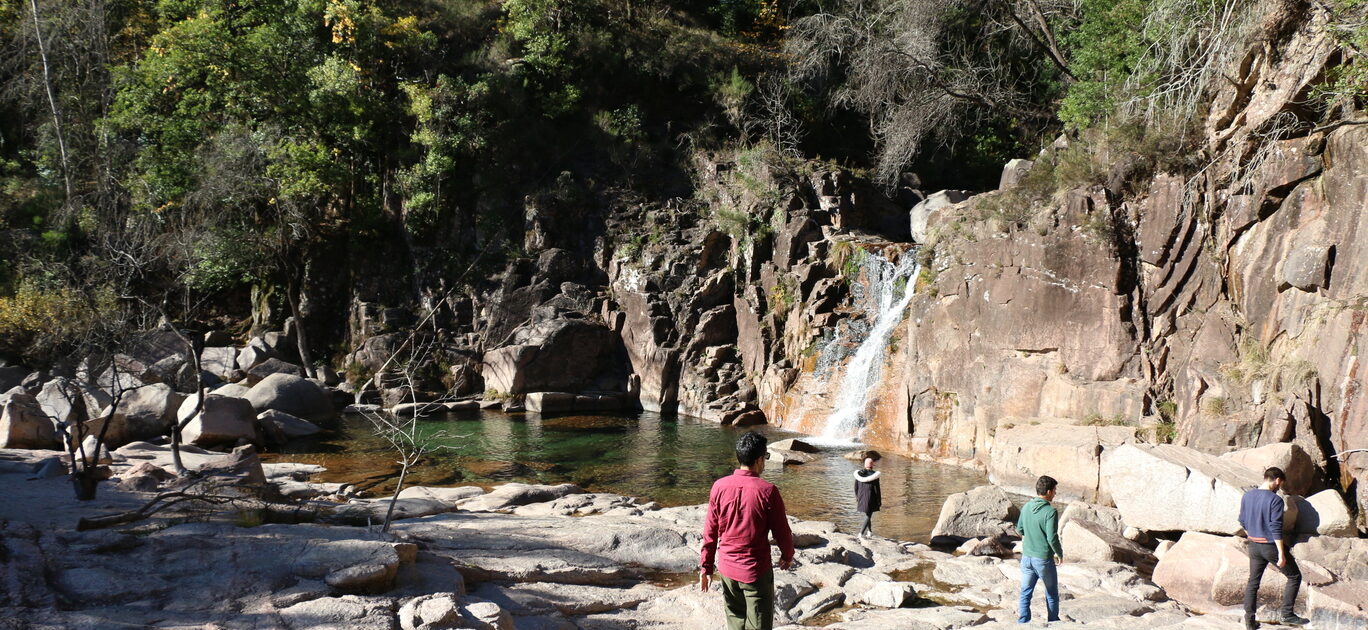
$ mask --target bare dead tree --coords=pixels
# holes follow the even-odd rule
[[[444,430],[426,431],[420,430],[420,419],[424,414],[425,408],[438,409],[443,408],[443,399],[427,403],[419,403],[416,371],[430,357],[431,349],[429,345],[415,347],[408,360],[402,363],[402,376],[408,387],[411,400],[414,405],[413,412],[402,417],[382,411],[369,411],[362,414],[370,423],[375,434],[389,444],[398,457],[399,475],[381,526],[381,532],[387,532],[392,522],[396,505],[410,471],[426,457],[434,452],[452,447],[442,442],[466,437],[454,435]]]
[[[83,517],[78,520],[77,531],[98,529],[145,520],[158,513],[177,506],[198,505],[209,507],[211,511],[216,510],[225,505],[244,504],[253,509],[270,509],[270,504],[250,499],[231,491],[225,493],[217,481],[211,477],[192,480],[175,489],[160,493],[142,506],[134,510],[93,517]]]
[[[175,333],[187,349],[187,355],[192,363],[195,377],[196,401],[194,406],[190,413],[183,418],[177,417],[170,429],[172,456],[175,472],[179,475],[184,475],[187,471],[181,458],[182,433],[189,424],[202,413],[205,404],[206,390],[202,366],[202,358],[203,342],[197,339],[193,340],[178,328],[167,323],[167,328]]]
[[[43,73],[43,84],[46,94],[53,121],[55,137],[58,144],[65,194],[65,202],[69,207],[72,202],[73,196],[70,168],[62,125],[62,118],[52,84],[51,71],[51,65],[48,55],[48,49],[44,39],[43,30],[37,0],[30,0],[30,4],[38,49]]]
[[[1065,0],[850,0],[832,10],[796,20],[788,38],[789,79],[826,94],[831,106],[859,111],[868,117],[871,133],[878,143],[877,176],[886,183],[894,183],[906,166],[930,143],[951,145],[982,121],[1009,118],[1031,128],[1046,125],[1053,117],[1053,109],[1034,94],[1038,86],[1021,72],[1023,60],[1038,59],[1056,66],[1066,81],[1071,76],[1050,22],[1069,18],[1075,7]],[[966,10],[984,16],[979,30],[952,21]]]
[[[66,445],[66,449],[71,462],[71,476],[78,500],[93,500],[96,496],[100,478],[99,463],[103,454],[108,452],[109,427],[114,423],[124,397],[130,392],[140,389],[143,385],[125,387],[117,360],[112,360],[110,365],[112,401],[98,419],[98,431],[92,434],[88,426],[90,422],[88,412],[79,413],[73,422],[57,426]],[[91,436],[96,438],[88,450],[86,441]]]

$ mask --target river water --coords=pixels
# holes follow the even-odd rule
[[[634,412],[611,415],[543,415],[483,411],[446,414],[421,420],[420,432],[438,436],[443,448],[409,476],[413,485],[488,485],[510,481],[533,483],[573,482],[586,489],[648,498],[667,506],[705,503],[712,481],[735,468],[733,444],[742,430],[669,414]],[[875,516],[875,534],[896,539],[926,541],[947,495],[987,483],[982,473],[887,454],[881,463],[884,509]],[[373,494],[392,489],[397,468],[386,444],[371,432],[366,419],[350,414],[339,419],[322,438],[293,442],[286,452],[266,455],[267,460],[322,464],[329,469],[321,481],[358,482]],[[812,463],[785,467],[770,463],[763,476],[780,488],[790,514],[800,518],[836,521],[844,532],[858,532],[863,517],[854,511],[853,474],[859,464],[841,457],[850,447],[823,449]],[[757,427],[772,440],[804,436],[777,428]]]

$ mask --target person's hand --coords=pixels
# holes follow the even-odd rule
[[[701,591],[708,592],[711,584],[711,578],[709,572],[705,569],[700,569],[700,578],[699,582]]]
[[[1281,569],[1285,567],[1286,563],[1286,557],[1284,553],[1280,553],[1278,558],[1277,567]]]
[[[788,570],[792,567],[793,561],[792,559],[784,560],[781,559],[778,564],[778,567],[782,570]]]

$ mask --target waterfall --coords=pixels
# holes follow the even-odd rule
[[[845,444],[857,442],[867,421],[866,412],[872,390],[880,381],[887,347],[894,329],[902,320],[904,311],[914,292],[915,278],[919,270],[915,255],[904,255],[900,263],[895,265],[879,256],[870,253],[862,264],[863,276],[869,280],[862,303],[867,321],[874,322],[847,364],[833,411],[826,420],[819,440],[824,443]]]

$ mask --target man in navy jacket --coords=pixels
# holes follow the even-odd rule
[[[1260,627],[1256,619],[1257,599],[1263,573],[1269,564],[1274,564],[1286,577],[1279,622],[1289,625],[1305,625],[1309,620],[1296,615],[1293,609],[1301,581],[1301,574],[1283,536],[1284,503],[1278,492],[1287,478],[1284,472],[1275,466],[1265,470],[1262,485],[1245,493],[1242,498],[1239,519],[1249,541],[1250,573],[1244,599],[1245,625],[1248,630]]]

